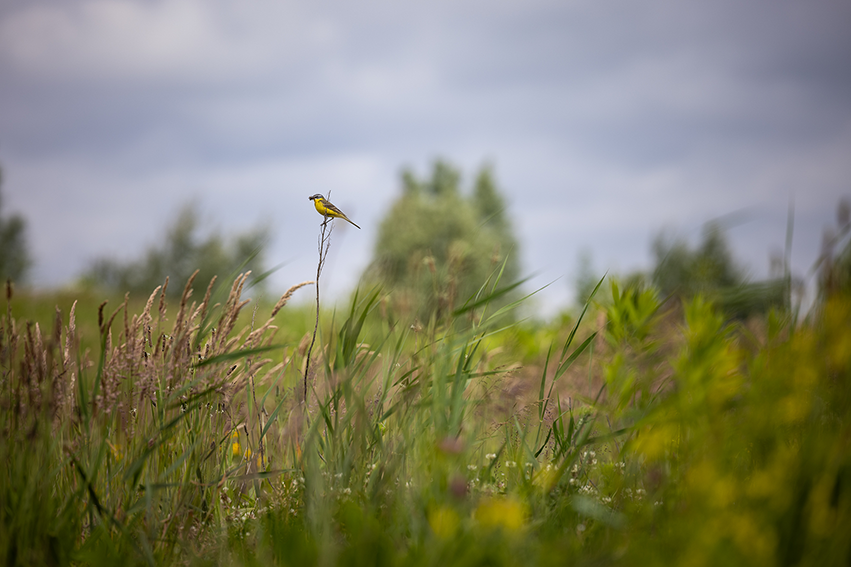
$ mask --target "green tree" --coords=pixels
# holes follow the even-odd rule
[[[698,293],[702,293],[740,284],[744,279],[740,269],[736,266],[725,235],[720,226],[710,223],[704,229],[701,244],[693,251],[685,240],[672,238],[663,234],[658,235],[652,244],[655,266],[653,273],[653,281],[664,295],[678,294],[690,297]]]
[[[712,299],[731,317],[746,317],[752,314],[767,312],[772,306],[784,306],[788,304],[787,285],[783,278],[758,282],[747,282],[743,271],[735,262],[722,227],[714,222],[704,228],[701,243],[693,250],[686,241],[661,234],[654,239],[652,249],[656,261],[651,280],[664,296],[676,296],[688,299],[700,294]]]
[[[18,282],[25,281],[31,266],[31,262],[26,237],[26,221],[21,215],[11,215],[7,217],[0,216],[0,277],[3,281],[10,280]],[[2,183],[3,179],[2,170],[0,170],[0,212],[2,212]]]
[[[487,165],[479,170],[469,196],[462,195],[460,171],[445,161],[436,160],[429,178],[420,179],[410,170],[403,170],[401,177],[402,193],[391,207],[381,224],[372,262],[364,274],[363,280],[370,284],[379,283],[392,290],[396,307],[414,312],[421,317],[427,317],[434,311],[439,317],[460,305],[474,295],[492,274],[505,263],[501,281],[505,285],[516,280],[519,272],[519,258],[517,243],[491,168]]]
[[[197,204],[187,204],[179,212],[165,233],[165,242],[148,248],[142,258],[123,263],[110,258],[102,258],[94,261],[81,278],[85,284],[115,292],[150,293],[168,277],[170,281],[168,293],[173,296],[181,294],[185,284],[195,269],[200,270],[193,286],[196,293],[203,292],[214,276],[227,277],[237,271],[251,270],[255,277],[265,272],[262,246],[268,238],[268,229],[264,227],[240,234],[228,239],[215,232],[204,236],[200,230],[200,215]]]

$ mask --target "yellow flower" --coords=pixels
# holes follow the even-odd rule
[[[524,527],[527,513],[526,506],[520,501],[511,496],[503,498],[493,498],[482,501],[477,508],[474,515],[479,524],[485,528],[496,529],[503,529],[509,532],[516,532],[520,530]]]
[[[428,514],[428,521],[430,526],[436,535],[443,539],[447,539],[453,535],[458,529],[460,522],[458,515],[452,508],[446,506],[442,506],[432,510]]]
[[[232,454],[233,458],[238,458],[241,454],[241,446],[239,442],[239,434],[236,430],[231,434],[232,444]]]

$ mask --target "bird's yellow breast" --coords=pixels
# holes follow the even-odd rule
[[[318,198],[313,200],[315,208],[317,212],[324,216],[329,216],[330,211],[328,209],[324,204],[323,199]]]

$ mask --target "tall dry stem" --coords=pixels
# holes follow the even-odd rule
[[[330,246],[330,239],[333,228],[333,223],[329,225],[330,217],[326,217],[321,226],[320,236],[318,240],[318,246],[319,258],[317,266],[316,283],[316,309],[315,324],[310,344],[306,354],[306,359],[304,371],[303,400],[306,408],[307,400],[308,383],[310,372],[310,362],[312,350],[315,343],[319,323],[320,301],[320,277]]]

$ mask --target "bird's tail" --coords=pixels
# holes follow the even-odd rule
[[[344,216],[340,218],[342,218],[357,228],[359,229],[362,227],[360,227],[352,221],[346,217]]]

